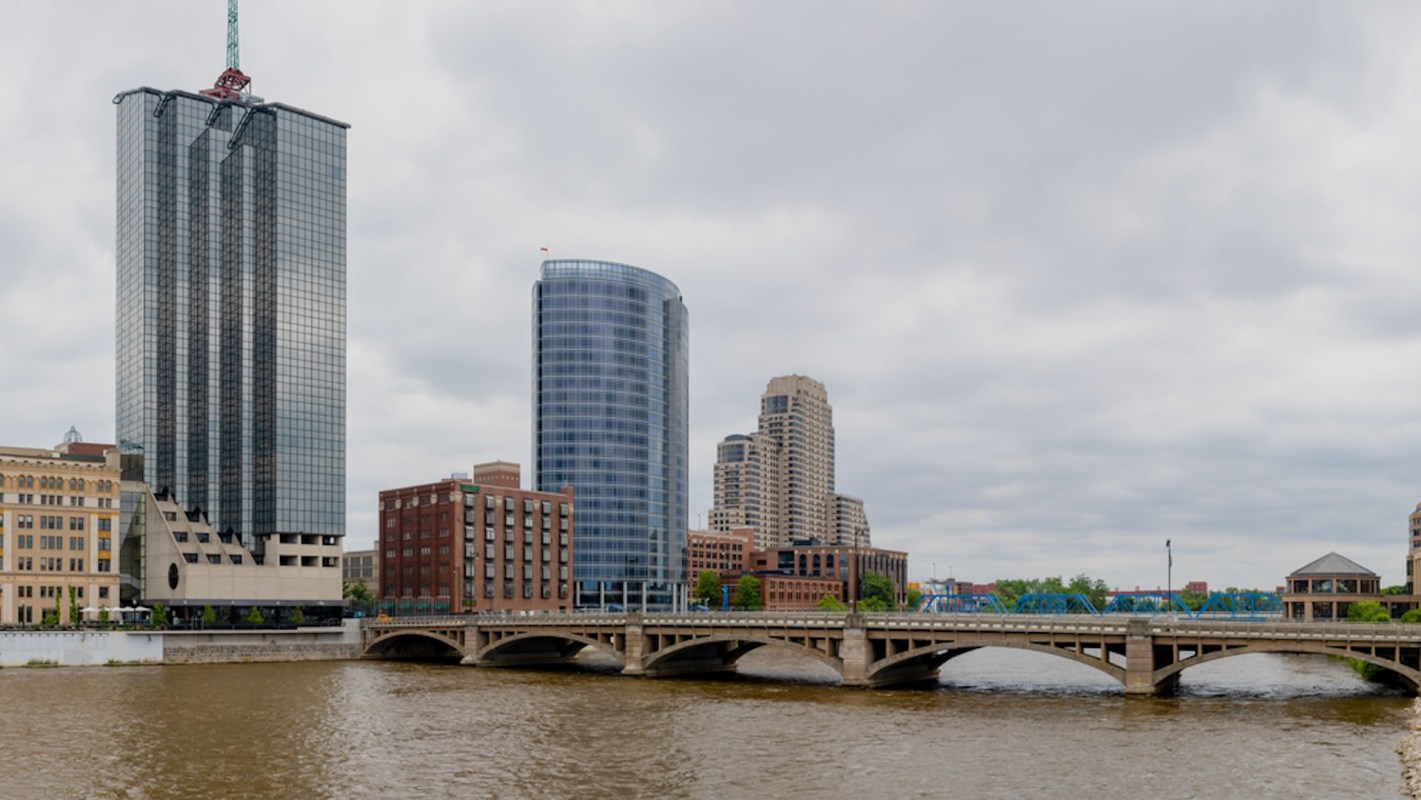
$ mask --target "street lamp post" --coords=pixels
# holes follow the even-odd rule
[[[853,537],[851,563],[849,573],[850,584],[849,591],[849,610],[851,614],[856,613],[856,603],[858,591],[858,573],[859,565],[858,550],[859,534],[860,528],[856,525],[853,529]]]
[[[1167,561],[1167,585],[1166,602],[1172,614],[1173,613],[1172,580],[1172,556],[1171,539],[1166,539]]]

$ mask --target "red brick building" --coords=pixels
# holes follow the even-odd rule
[[[761,581],[763,607],[768,610],[795,610],[815,608],[826,593],[847,604],[849,600],[849,589],[861,574],[875,572],[887,576],[893,585],[896,605],[906,604],[907,570],[907,553],[878,548],[831,545],[814,542],[759,551],[753,549],[753,529],[741,528],[725,533],[691,531],[688,536],[689,574],[692,580],[704,570],[717,572],[723,585],[734,586],[742,574],[751,573]]]
[[[712,571],[724,576],[731,573],[740,574],[749,562],[753,546],[754,533],[752,528],[737,528],[727,532],[692,531],[688,533],[688,544],[689,580],[693,583],[702,571]]]
[[[574,524],[574,493],[570,487],[556,494],[520,489],[520,467],[507,461],[475,465],[473,480],[455,477],[431,483],[385,490],[380,493],[379,571],[382,612],[393,614],[571,610]]]

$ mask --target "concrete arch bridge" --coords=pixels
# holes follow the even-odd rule
[[[733,670],[739,657],[762,646],[788,648],[825,662],[840,674],[844,686],[873,687],[936,681],[940,667],[953,658],[983,647],[1005,647],[1053,654],[1102,671],[1120,682],[1126,695],[1168,694],[1175,689],[1183,669],[1231,656],[1258,652],[1318,654],[1355,658],[1389,670],[1414,695],[1421,684],[1421,625],[1269,622],[1055,615],[849,614],[811,611],[649,614],[633,612],[527,616],[487,615],[400,618],[367,621],[363,627],[364,654],[369,658],[455,659],[474,666],[539,666],[569,663],[585,649],[606,654],[620,663],[622,674],[648,677],[703,674]]]

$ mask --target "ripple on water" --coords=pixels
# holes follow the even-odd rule
[[[8,757],[0,797],[203,798],[335,798],[612,796],[710,798],[859,796],[1004,798],[1070,796],[1137,799],[1144,784],[1152,797],[1398,797],[1401,771],[1393,751],[1409,721],[1409,701],[1359,682],[1344,663],[1247,655],[1186,670],[1178,698],[1127,700],[1108,676],[1046,654],[984,650],[951,661],[937,690],[865,691],[841,689],[817,661],[767,649],[745,659],[746,678],[710,681],[629,679],[597,672],[540,672],[377,662],[0,671],[0,746]],[[85,769],[58,768],[57,754],[84,753]]]

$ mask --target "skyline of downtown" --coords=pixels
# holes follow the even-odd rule
[[[838,439],[838,487],[864,498],[876,545],[910,552],[912,578],[952,574],[973,580],[1085,573],[1124,588],[1165,583],[1165,539],[1173,540],[1174,580],[1269,588],[1291,570],[1333,549],[1401,584],[1408,515],[1421,495],[1415,460],[1421,327],[1412,311],[1421,292],[1405,270],[1417,233],[1406,213],[1419,160],[1405,146],[1420,123],[1406,105],[1421,69],[1404,44],[1421,19],[1405,6],[1214,9],[1081,7],[1033,12],[904,4],[883,8],[724,5],[517,8],[433,3],[401,12],[243,4],[243,66],[259,95],[350,121],[348,546],[367,546],[374,537],[375,494],[503,457],[530,466],[530,292],[542,256],[615,260],[655,271],[680,285],[691,317],[691,520],[705,519],[717,441],[753,429],[759,395],[773,375],[804,373],[827,385]],[[113,94],[138,86],[202,89],[222,66],[223,4],[146,3],[73,15],[32,3],[3,8],[8,73],[0,237],[8,254],[0,316],[7,341],[0,368],[12,379],[0,442],[49,446],[74,424],[92,441],[113,438]],[[379,67],[350,85],[348,52],[366,52]]]

